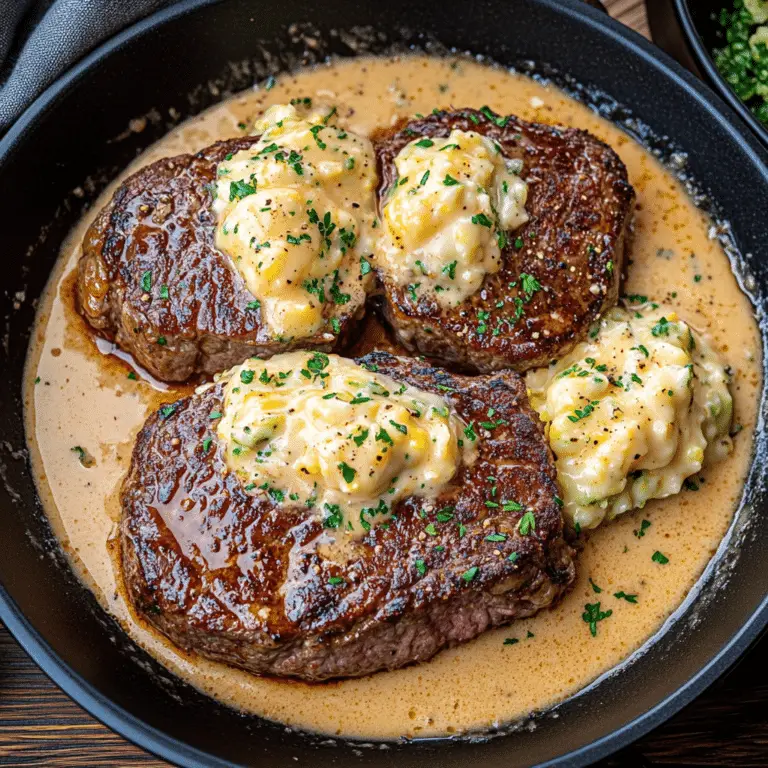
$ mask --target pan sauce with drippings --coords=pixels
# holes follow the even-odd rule
[[[638,198],[626,293],[640,293],[671,304],[697,331],[706,335],[733,370],[734,421],[743,427],[732,456],[695,477],[679,495],[655,502],[592,533],[579,559],[576,586],[556,609],[488,633],[461,647],[444,651],[428,663],[362,679],[315,685],[261,678],[183,653],[131,615],[121,591],[113,543],[119,518],[119,486],[129,465],[133,441],[145,418],[159,405],[190,393],[192,388],[156,386],[114,357],[101,353],[73,308],[73,274],[85,229],[114,190],[117,180],[70,235],[42,302],[27,365],[25,405],[27,432],[40,494],[53,526],[79,574],[136,642],[182,678],[227,704],[292,726],[332,734],[370,738],[450,734],[500,724],[549,706],[582,688],[640,647],[680,605],[715,551],[730,522],[748,470],[761,376],[758,330],[747,298],[741,293],[720,245],[707,237],[711,222],[694,207],[677,181],[634,140],[555,89],[467,60],[410,57],[348,60],[279,78],[274,87],[241,94],[180,126],[135,161],[130,171],[164,156],[194,151],[219,139],[239,135],[268,106],[302,96],[337,104],[345,126],[364,135],[401,117],[439,107],[489,106],[500,114],[515,113],[524,119],[585,128],[611,145],[626,164]],[[595,637],[584,619],[585,605],[599,603],[601,614],[612,613],[595,625]],[[361,348],[373,346],[382,334],[372,320]]]

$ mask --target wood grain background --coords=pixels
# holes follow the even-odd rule
[[[49,766],[53,768],[94,768],[98,766],[161,768],[168,765],[129,743],[93,719],[51,683],[0,625],[0,766]],[[725,766],[736,768],[763,768],[768,765],[768,670],[761,653],[768,652],[768,638],[764,638],[731,673],[670,721],[636,744],[601,764],[602,768],[636,768],[672,766]],[[612,15],[647,36],[648,29],[643,0],[602,0]]]

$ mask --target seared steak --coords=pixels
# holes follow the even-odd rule
[[[339,322],[337,333],[328,327],[313,336],[278,342],[262,324],[261,309],[226,255],[215,248],[216,220],[212,207],[216,167],[226,156],[251,146],[258,138],[247,137],[219,142],[194,155],[182,155],[157,161],[127,178],[87,232],[80,261],[77,287],[79,310],[94,329],[115,342],[155,376],[166,381],[181,381],[196,373],[213,374],[244,361],[251,355],[283,352],[293,348],[334,349],[364,312],[363,302],[350,301],[343,309],[326,303],[326,311],[333,310]]]
[[[634,196],[624,165],[612,149],[585,131],[524,122],[513,116],[501,118],[486,109],[442,112],[400,125],[400,130],[380,136],[376,144],[380,181],[379,201],[384,201],[397,176],[394,159],[408,143],[423,137],[446,138],[454,129],[479,133],[498,143],[505,158],[523,160],[522,178],[528,183],[527,223],[508,236],[508,245],[502,249],[502,267],[497,273],[487,275],[481,288],[457,307],[443,308],[429,295],[417,296],[376,268],[383,285],[383,313],[406,348],[480,373],[508,368],[521,371],[545,364],[565,353],[587,334],[590,324],[616,302]]]
[[[574,580],[573,552],[564,539],[553,461],[538,418],[528,404],[523,380],[512,371],[470,379],[385,353],[373,353],[359,361],[400,381],[446,397],[469,426],[467,440],[477,435],[477,456],[471,466],[462,466],[448,488],[434,501],[410,497],[395,506],[389,525],[373,526],[363,539],[348,546],[345,563],[329,554],[327,529],[312,511],[303,506],[279,507],[264,494],[247,493],[233,473],[226,471],[216,434],[224,383],[164,407],[152,415],[138,436],[129,473],[122,488],[122,560],[126,587],[137,611],[181,648],[258,673],[317,680],[363,675],[428,659],[442,648],[472,639],[484,631],[554,604]]]

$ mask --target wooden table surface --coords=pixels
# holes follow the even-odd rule
[[[18,646],[4,628],[0,625],[0,766],[50,766],[57,768],[108,766],[154,768],[168,765],[129,743],[92,718],[51,683]],[[605,768],[630,768],[650,766],[726,766],[736,768],[766,767],[768,762],[768,666],[763,661],[762,652],[768,653],[768,636],[725,678],[671,720],[628,749],[601,764]],[[602,0],[613,16],[646,35],[648,30],[643,0]]]

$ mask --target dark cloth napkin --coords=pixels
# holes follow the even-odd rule
[[[177,0],[0,0],[0,135],[5,132],[38,95],[59,76],[99,44],[132,23],[163,7],[173,4]]]

